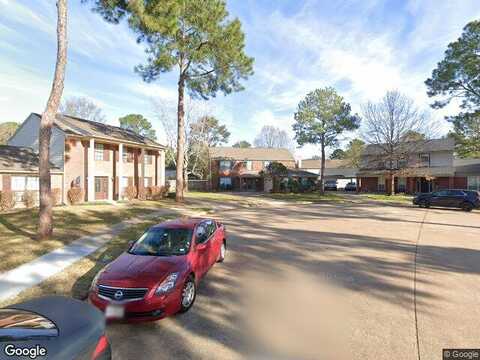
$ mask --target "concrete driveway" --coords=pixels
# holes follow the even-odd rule
[[[443,348],[480,348],[480,212],[466,213],[454,210],[424,209],[364,201],[357,203],[339,203],[299,205],[273,203],[261,207],[232,209],[218,215],[229,231],[228,256],[225,263],[216,265],[202,282],[195,305],[187,314],[155,322],[137,325],[115,324],[109,326],[108,332],[113,348],[114,359],[223,359],[265,356],[277,358],[340,359],[441,359]]]

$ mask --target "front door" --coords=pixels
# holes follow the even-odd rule
[[[108,177],[95,177],[95,200],[106,200],[108,197]]]

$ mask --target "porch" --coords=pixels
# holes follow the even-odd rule
[[[467,179],[464,177],[446,176],[436,177],[422,177],[418,176],[406,177],[399,176],[394,178],[394,193],[401,193],[411,194],[420,193],[426,193],[446,189],[463,189],[467,187]],[[383,193],[391,193],[391,177],[377,176],[375,177],[362,177],[358,178],[360,192]]]
[[[80,140],[83,146],[83,169],[73,168],[66,165],[66,174],[67,188],[74,186],[84,187],[85,193],[85,201],[110,201],[123,199],[125,190],[128,186],[133,186],[138,194],[147,187],[156,186],[163,186],[165,181],[165,172],[164,168],[165,156],[163,149],[156,147],[139,146],[128,142],[116,142],[91,138],[87,140]],[[84,175],[83,185],[81,181],[81,169]]]

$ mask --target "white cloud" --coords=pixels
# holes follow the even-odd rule
[[[177,98],[177,93],[175,88],[171,87],[167,87],[160,85],[156,84],[152,84],[141,82],[136,82],[129,85],[128,84],[128,88],[132,91],[138,94],[149,98],[160,99],[167,101],[175,101]]]
[[[35,12],[31,10],[29,6],[23,5],[17,1],[9,1],[1,0],[5,5],[0,12],[0,19],[3,18],[17,22],[25,26],[51,34],[55,34],[56,28],[56,21],[50,21],[49,17],[45,16],[45,12],[49,12],[47,8],[46,11],[42,13]],[[55,3],[51,1],[51,7],[55,10]]]

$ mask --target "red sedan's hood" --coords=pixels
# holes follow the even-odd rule
[[[128,253],[124,253],[107,266],[106,270],[101,275],[98,282],[101,284],[116,286],[145,286],[150,287],[156,284],[172,272],[179,271],[186,260],[184,256],[175,256],[167,257],[153,256],[133,255]]]

